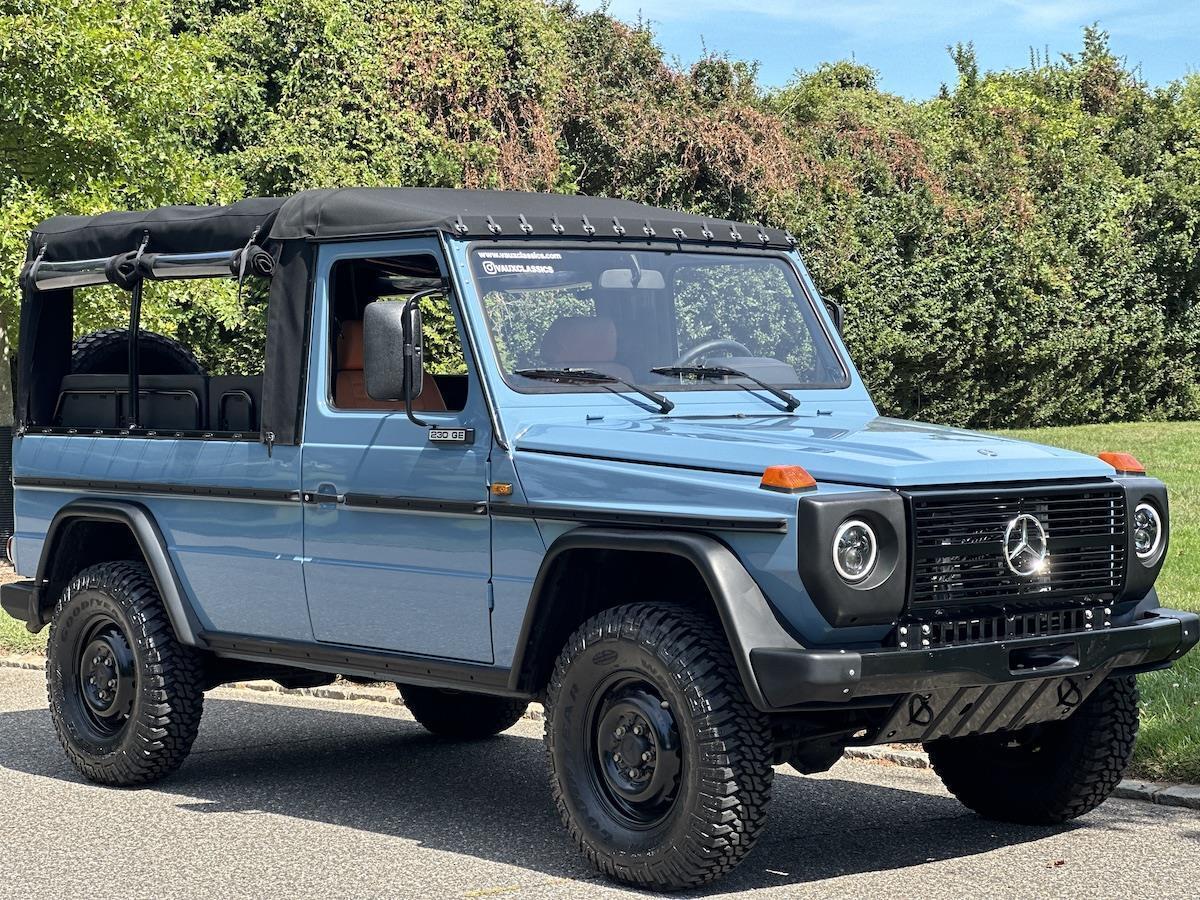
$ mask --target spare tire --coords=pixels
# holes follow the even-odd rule
[[[129,350],[128,329],[114,328],[97,331],[78,338],[73,344],[71,370],[72,374],[128,374],[128,356]],[[175,340],[157,333],[143,330],[139,332],[139,373],[146,375],[204,375],[204,370],[189,349]]]

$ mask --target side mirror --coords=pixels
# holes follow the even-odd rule
[[[416,297],[404,303],[393,301],[374,301],[365,306],[363,322],[364,342],[364,375],[367,394],[374,400],[383,401],[405,400],[411,408],[411,401],[421,393],[423,386],[424,364],[422,319]]]
[[[843,334],[844,309],[843,305],[834,301],[823,299],[824,305],[839,335]]]

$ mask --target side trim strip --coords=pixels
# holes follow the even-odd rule
[[[15,486],[24,487],[128,495],[154,495],[277,502],[340,503],[349,508],[481,516],[489,514],[504,518],[540,519],[575,522],[582,524],[664,528],[687,530],[755,532],[785,534],[788,530],[788,519],[780,517],[715,517],[699,515],[607,510],[581,507],[535,506],[411,497],[348,493],[341,497],[307,492],[199,485],[160,484],[123,481],[16,476],[13,480]]]
[[[486,515],[488,511],[488,503],[481,501],[458,501],[348,493],[344,497],[344,505],[351,508],[410,511],[417,512],[455,514]],[[314,502],[321,502],[321,494],[313,494]]]
[[[784,517],[714,517],[684,514],[662,514],[565,507],[513,505],[494,503],[489,507],[493,516],[515,518],[532,518],[593,524],[676,528],[687,530],[786,533],[789,525]]]
[[[130,481],[112,481],[77,478],[59,478],[24,476],[14,476],[13,483],[15,487],[24,487],[136,495],[157,494],[210,498],[283,502],[300,502],[300,492],[238,487],[176,484],[164,484]]]
[[[279,640],[221,632],[205,632],[203,636],[208,647],[220,656],[350,674],[381,680],[474,690],[489,694],[533,698],[531,693],[513,689],[508,686],[510,669],[500,667],[340,645]]]
[[[603,462],[612,462],[705,472],[753,477],[759,477],[763,473],[746,470],[704,466],[688,463],[675,463],[580,452],[534,448],[518,444],[513,447],[517,452],[523,453],[592,460]]]
[[[216,441],[261,442],[260,432],[232,432],[197,430],[152,429],[100,428],[95,429],[65,426],[28,425],[22,434],[26,436],[49,435],[68,436],[130,438],[160,440],[195,440]]]

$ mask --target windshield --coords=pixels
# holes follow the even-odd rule
[[[594,384],[548,382],[544,370],[582,369],[601,373],[641,387],[677,390],[746,389],[756,379],[781,388],[836,388],[848,385],[848,374],[791,265],[779,256],[609,249],[478,247],[472,253],[472,266],[506,382],[520,391],[601,390]],[[653,372],[670,367],[722,367],[722,372]],[[748,377],[728,375],[729,368]]]

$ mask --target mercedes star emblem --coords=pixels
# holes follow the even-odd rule
[[[1008,523],[1004,535],[1003,552],[1008,568],[1018,576],[1028,577],[1044,571],[1048,557],[1048,545],[1046,532],[1040,521],[1034,516],[1029,514],[1020,514]]]

